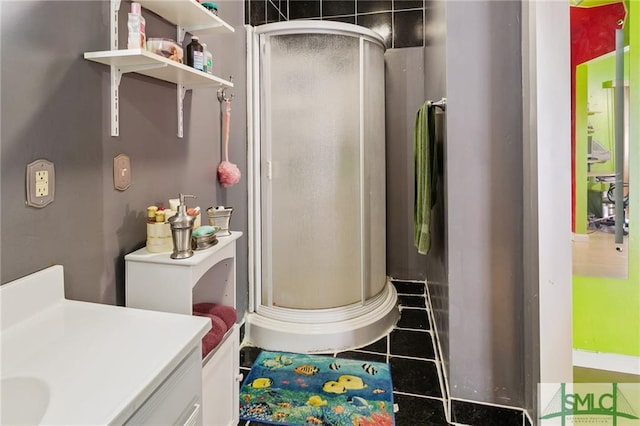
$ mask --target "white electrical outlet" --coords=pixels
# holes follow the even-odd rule
[[[48,170],[43,170],[41,171],[36,171],[35,182],[36,198],[46,197],[49,193],[49,189],[48,187],[49,183],[48,178]]]
[[[26,170],[26,204],[33,207],[42,208],[54,201],[55,189],[55,171],[53,163],[43,159],[40,159],[28,164]]]

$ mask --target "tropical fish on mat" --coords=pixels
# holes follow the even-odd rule
[[[323,400],[320,396],[316,395],[312,395],[307,401],[306,404],[311,406],[318,407],[323,406],[328,404],[327,400]]]
[[[356,376],[350,375],[343,375],[338,378],[338,383],[340,383],[345,389],[350,390],[358,390],[368,387],[361,378]]]
[[[341,394],[346,392],[345,388],[342,384],[335,381],[328,381],[324,383],[322,388],[324,392],[330,393]]]
[[[299,374],[310,376],[318,373],[319,372],[319,368],[315,366],[306,364],[308,365],[301,365],[294,368],[294,371]]]
[[[377,369],[372,365],[368,363],[364,363],[361,367],[367,373],[371,375],[375,375],[377,373]]]
[[[267,358],[262,361],[262,365],[270,369],[278,369],[292,364],[293,360],[289,357],[285,355],[278,355],[273,358]]]
[[[387,392],[383,389],[377,388],[372,391],[373,394],[379,394]]]
[[[341,365],[336,362],[334,362],[329,365],[329,369],[336,371],[340,369],[341,367]]]
[[[367,401],[363,398],[357,396],[353,396],[348,399],[348,402],[357,407],[369,407],[369,405]]]
[[[288,415],[287,413],[281,412],[277,412],[273,414],[272,417],[274,420],[278,420],[286,418]]]
[[[248,385],[248,386],[256,389],[270,387],[273,383],[272,379],[263,377],[261,378],[257,378],[253,380],[251,384]]]
[[[279,355],[275,357],[274,356],[274,360],[284,365],[290,365],[294,362],[293,361],[289,356],[283,355]]]

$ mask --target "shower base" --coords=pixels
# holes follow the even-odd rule
[[[251,313],[247,316],[245,342],[263,349],[304,353],[329,353],[343,351],[373,343],[390,331],[400,317],[397,305],[397,294],[394,286],[388,280],[383,291],[369,300],[363,305],[359,303],[331,309],[313,309],[309,310],[299,309],[260,307],[257,312]]]

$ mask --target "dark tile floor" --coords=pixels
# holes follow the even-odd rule
[[[391,332],[372,344],[352,350],[333,354],[337,357],[369,361],[386,362],[390,363],[394,392],[394,401],[398,410],[395,414],[396,426],[443,426],[448,425],[445,414],[445,402],[443,396],[444,385],[440,368],[440,362],[437,356],[435,336],[432,329],[425,286],[422,282],[393,281],[397,290],[401,316],[398,322]],[[522,412],[513,410],[495,412],[482,406],[456,401],[457,416],[453,421],[473,425],[505,425],[522,426]],[[261,350],[251,346],[242,346],[240,353],[240,371],[246,376]],[[265,423],[240,421],[239,425],[259,426]],[[519,415],[519,421],[511,421]],[[495,418],[494,414],[499,414],[499,418]]]

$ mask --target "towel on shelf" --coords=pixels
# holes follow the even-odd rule
[[[193,305],[193,312],[198,312],[210,314],[215,315],[221,318],[225,323],[228,329],[232,327],[235,323],[237,319],[237,314],[236,310],[232,307],[219,304],[204,302],[206,303],[197,303]]]
[[[215,315],[194,311],[192,315],[210,318],[212,322],[212,327],[210,331],[206,333],[202,340],[202,358],[204,359],[213,349],[219,345],[228,329],[224,321],[219,317]]]
[[[415,121],[414,138],[415,195],[414,214],[414,244],[420,254],[427,254],[431,246],[430,236],[431,212],[436,200],[437,164],[435,137],[435,111],[431,101],[426,101],[417,112]]]

